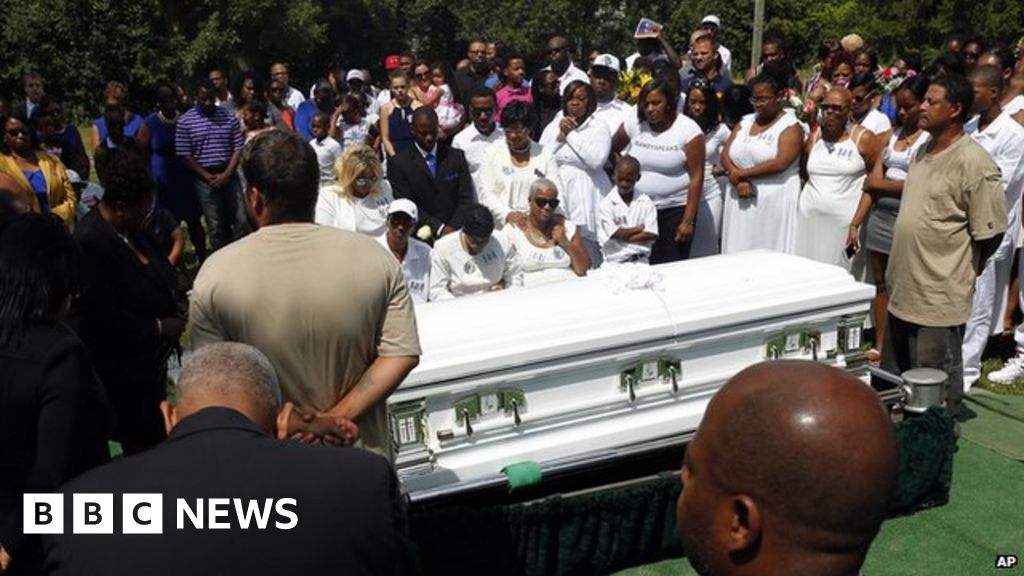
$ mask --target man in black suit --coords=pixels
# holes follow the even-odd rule
[[[177,406],[161,405],[170,438],[153,449],[94,470],[65,485],[65,534],[43,537],[48,574],[162,575],[199,574],[414,574],[410,542],[405,534],[406,519],[395,476],[384,458],[359,449],[317,447],[281,439],[285,435],[291,405],[281,406],[281,391],[271,364],[262,353],[245,343],[213,343],[198,350],[183,370],[176,388]],[[113,534],[72,534],[71,493],[113,493]],[[122,494],[163,494],[162,534],[124,534]],[[131,508],[127,517],[150,518],[152,509]],[[221,503],[216,521],[211,509],[215,498],[231,499]],[[202,506],[198,522],[204,529],[196,529],[193,513]],[[211,529],[214,522],[227,523],[228,529]],[[190,510],[182,514],[180,498]],[[239,515],[250,511],[247,521]]]
[[[388,160],[388,178],[396,198],[408,198],[417,205],[419,216],[416,235],[421,239],[429,242],[461,228],[464,208],[474,203],[473,187],[469,169],[463,152],[438,141],[438,119],[433,107],[425,106],[415,110],[412,119],[412,129],[415,145],[400,152]]]

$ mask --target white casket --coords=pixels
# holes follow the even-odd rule
[[[600,274],[562,283],[423,305],[416,310],[423,353],[420,364],[389,399],[398,474],[414,502],[503,483],[502,468],[518,462],[538,462],[545,471],[560,467],[580,467],[624,453],[680,442],[695,431],[710,398],[731,376],[746,366],[775,357],[812,359],[862,373],[868,367],[859,342],[874,288],[857,282],[843,269],[788,255],[759,251],[706,258],[652,268],[663,280],[638,289],[625,289],[614,277]]]

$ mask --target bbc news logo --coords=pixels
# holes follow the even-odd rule
[[[265,529],[292,530],[298,525],[297,500],[293,498],[251,500],[236,498],[198,498],[194,499],[176,498],[175,503],[174,528],[178,530],[195,529],[200,530]],[[157,493],[127,493],[121,495],[120,534],[162,534],[164,530],[164,496]],[[77,493],[72,495],[71,530],[72,534],[114,534],[115,520],[114,493]],[[25,494],[23,500],[23,530],[25,534],[64,534],[66,515],[64,494],[50,494]]]

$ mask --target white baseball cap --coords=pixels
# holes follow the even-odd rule
[[[713,14],[709,14],[704,17],[701,22],[702,25],[709,23],[714,24],[716,27],[721,28],[721,21],[719,17]]]
[[[398,213],[404,213],[411,217],[414,221],[418,220],[418,210],[416,204],[408,199],[400,198],[392,201],[389,206],[388,213],[390,215]]]
[[[365,75],[361,70],[357,69],[352,69],[348,71],[346,77],[346,81],[349,81],[355,79],[359,80],[365,83],[367,81]]]
[[[618,58],[610,54],[601,54],[596,56],[591,66],[590,70],[592,71],[594,67],[604,67],[613,70],[618,74],[621,70]]]

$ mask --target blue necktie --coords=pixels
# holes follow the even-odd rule
[[[435,156],[431,153],[428,153],[425,157],[426,165],[430,174],[432,178],[436,178],[437,165]]]

